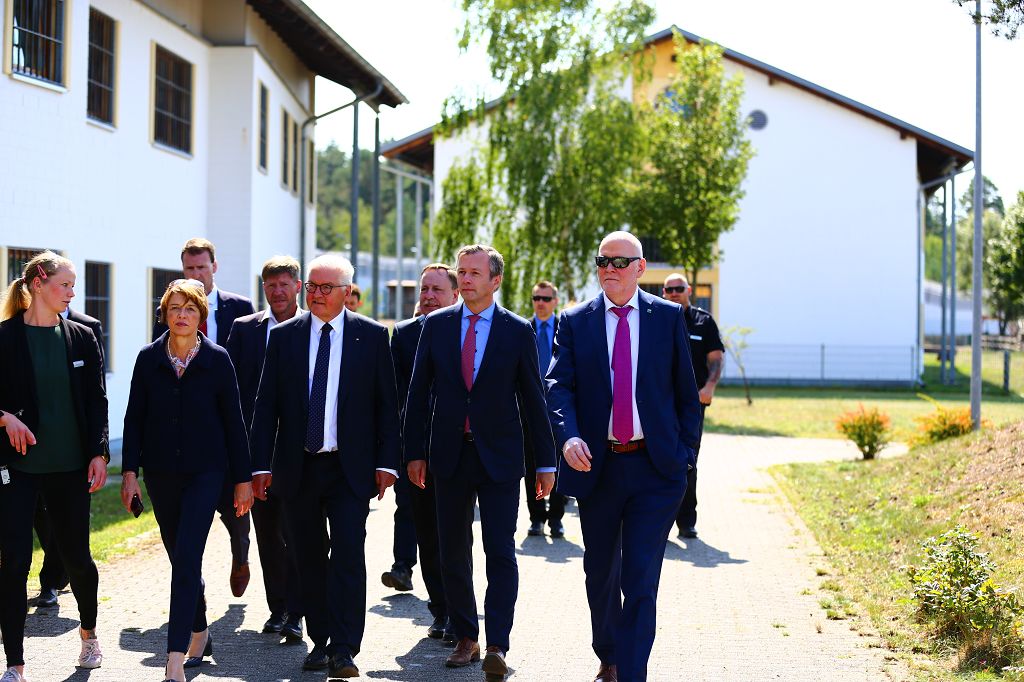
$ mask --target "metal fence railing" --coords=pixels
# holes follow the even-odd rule
[[[918,356],[916,346],[876,345],[798,344],[751,344],[740,352],[748,380],[756,383],[821,384],[895,384],[910,385],[916,383],[919,377]],[[726,383],[735,383],[741,380],[739,369],[734,359],[728,353],[723,378]]]

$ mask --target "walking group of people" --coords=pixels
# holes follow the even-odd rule
[[[444,665],[459,668],[479,661],[488,680],[505,679],[519,580],[514,540],[521,480],[525,478],[532,535],[563,536],[565,497],[576,497],[585,546],[584,563],[598,682],[644,680],[655,631],[656,597],[665,543],[675,521],[683,537],[696,537],[695,514],[681,507],[689,476],[693,488],[704,413],[721,373],[721,341],[711,316],[689,305],[690,288],[678,274],[666,281],[664,295],[682,305],[645,293],[637,285],[646,268],[639,240],[627,232],[612,232],[602,241],[594,263],[602,294],[555,317],[558,289],[546,280],[533,287],[534,319],[525,320],[495,303],[505,269],[502,255],[488,245],[463,246],[453,266],[431,263],[421,273],[417,314],[393,330],[352,311],[354,268],[344,257],[328,254],[313,259],[302,282],[298,262],[288,256],[269,259],[261,272],[268,309],[255,313],[250,301],[215,287],[216,257],[212,243],[194,238],[181,251],[184,278],[171,283],[162,296],[154,341],[139,352],[132,379],[122,439],[122,503],[137,516],[142,512],[144,482],[172,568],[165,679],[180,682],[213,651],[205,608],[202,556],[214,517],[218,512],[232,540],[231,590],[239,597],[248,583],[249,520],[252,511],[271,616],[263,630],[300,642],[303,618],[313,646],[301,666],[337,678],[357,677],[366,614],[365,530],[370,500],[396,485],[395,565],[381,579],[396,590],[412,589],[408,537],[414,536],[433,621],[426,634],[456,646]],[[74,293],[73,263],[48,251],[33,258],[7,292],[0,320],[0,456],[0,623],[8,668],[0,682],[25,681],[23,646],[33,519],[39,499],[81,612],[81,668],[98,668],[103,659],[96,633],[97,573],[89,551],[89,494],[104,486],[109,455],[103,361],[96,331],[63,316]],[[485,555],[484,647],[473,585],[472,525],[478,507]],[[307,313],[298,311],[297,296],[304,288]],[[414,531],[398,533],[402,519],[412,521]]]

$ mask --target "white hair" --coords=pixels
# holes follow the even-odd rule
[[[603,238],[600,244],[599,249],[604,247],[605,244],[612,241],[626,241],[633,245],[636,248],[638,256],[643,257],[643,249],[642,244],[636,236],[626,231],[614,231]]]
[[[688,287],[689,285],[687,278],[684,275],[677,272],[673,272],[666,277],[664,281],[666,285],[667,282],[674,279],[678,279],[682,281],[684,287]]]
[[[340,283],[342,286],[351,284],[353,282],[355,271],[351,262],[342,255],[334,253],[325,253],[313,259],[308,265],[307,270],[307,280],[309,280],[309,273],[316,268],[326,268],[336,270],[340,272]]]

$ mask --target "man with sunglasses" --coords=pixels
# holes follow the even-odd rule
[[[626,232],[613,232],[603,239],[596,262],[602,295],[561,314],[552,364],[547,375],[549,414],[562,457],[557,485],[559,492],[577,498],[585,547],[584,562],[594,650],[601,662],[594,682],[646,681],[647,665],[656,632],[656,600],[665,544],[686,488],[686,477],[699,437],[700,411],[683,308],[638,289],[638,282],[647,267],[638,238]]]
[[[683,306],[690,340],[691,357],[701,405],[700,433],[698,439],[694,465],[688,473],[687,489],[676,520],[680,538],[689,539],[696,538],[697,502],[696,492],[697,478],[696,460],[699,456],[705,409],[712,403],[714,391],[721,378],[724,362],[724,347],[718,327],[710,313],[691,304],[692,289],[683,275],[673,272],[666,279],[663,286],[663,294],[666,299]]]
[[[543,499],[536,499],[535,493],[537,468],[530,438],[526,433],[525,443],[526,465],[526,474],[524,481],[527,505],[531,524],[528,532],[529,536],[543,536],[545,521],[549,526],[552,539],[565,537],[562,522],[566,500],[565,496],[553,491],[549,496],[547,502]],[[541,379],[546,375],[552,355],[554,338],[558,324],[558,318],[553,314],[559,303],[557,288],[550,282],[542,280],[534,285],[532,292],[532,302],[534,313],[531,323],[536,335]]]

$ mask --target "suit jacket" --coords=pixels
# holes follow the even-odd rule
[[[394,327],[391,338],[391,352],[395,369],[402,428],[404,433],[405,409],[415,358],[417,346],[425,318],[421,315],[398,323]],[[424,449],[429,441],[429,419],[425,431],[423,444]],[[432,396],[430,409],[432,413],[433,401]]]
[[[182,473],[226,471],[232,483],[251,481],[250,457],[233,366],[227,352],[200,333],[201,347],[179,380],[166,352],[167,332],[154,342],[143,347],[137,357],[126,411],[122,445],[122,470],[138,472],[140,466],[148,470]]]
[[[268,321],[265,310],[235,319],[225,345],[234,366],[237,379],[244,421],[247,428],[251,426],[257,392],[266,351]]]
[[[346,310],[344,316],[337,419],[338,453],[346,478],[355,495],[368,498],[377,494],[375,471],[378,467],[398,470],[401,447],[396,386],[386,327],[370,319]],[[311,315],[307,312],[272,328],[257,395],[251,433],[254,471],[273,471],[273,493],[285,498],[299,494],[304,464],[309,394],[308,373]]]
[[[94,456],[103,456],[109,460],[109,450],[107,401],[100,350],[95,336],[88,327],[61,317],[58,322],[62,327],[67,350],[67,362],[78,433],[83,455],[83,469]],[[31,431],[36,432],[39,426],[38,391],[25,329],[24,311],[0,324],[0,409],[15,414]],[[12,447],[5,433],[0,439],[0,465],[22,456]]]
[[[106,366],[105,351],[103,341],[104,336],[103,333],[102,323],[97,319],[85,314],[77,312],[69,307],[67,319],[86,326],[91,329],[97,341],[100,354],[101,367],[104,374]]]
[[[453,477],[458,466],[466,417],[470,420],[478,453],[489,476],[499,483],[524,476],[524,437],[521,419],[527,421],[538,467],[555,467],[555,454],[539,371],[535,337],[528,321],[496,305],[485,352],[471,390],[467,390],[461,372],[461,322],[463,305],[456,305],[433,312],[425,318],[419,340],[405,413],[405,447],[406,461],[427,459],[432,473],[443,478]],[[428,423],[430,431],[429,445],[424,452]],[[431,389],[436,397],[431,410]]]
[[[639,295],[639,351],[636,382],[636,403],[649,455],[656,469],[664,476],[674,480],[684,480],[699,440],[700,405],[693,373],[683,307],[640,290]],[[588,302],[562,313],[555,344],[552,366],[547,376],[549,412],[559,452],[569,438],[580,437],[586,442],[593,457],[589,473],[576,471],[559,459],[558,492],[585,499],[600,475],[606,454],[612,399],[609,353],[606,331],[604,296],[600,295]]]
[[[237,318],[251,314],[255,312],[252,302],[249,298],[217,288],[218,306],[215,315],[217,327],[217,338],[213,341],[218,345],[225,346],[233,323]],[[158,308],[153,329],[152,337],[154,341],[168,329],[167,325],[160,321],[159,309]]]

